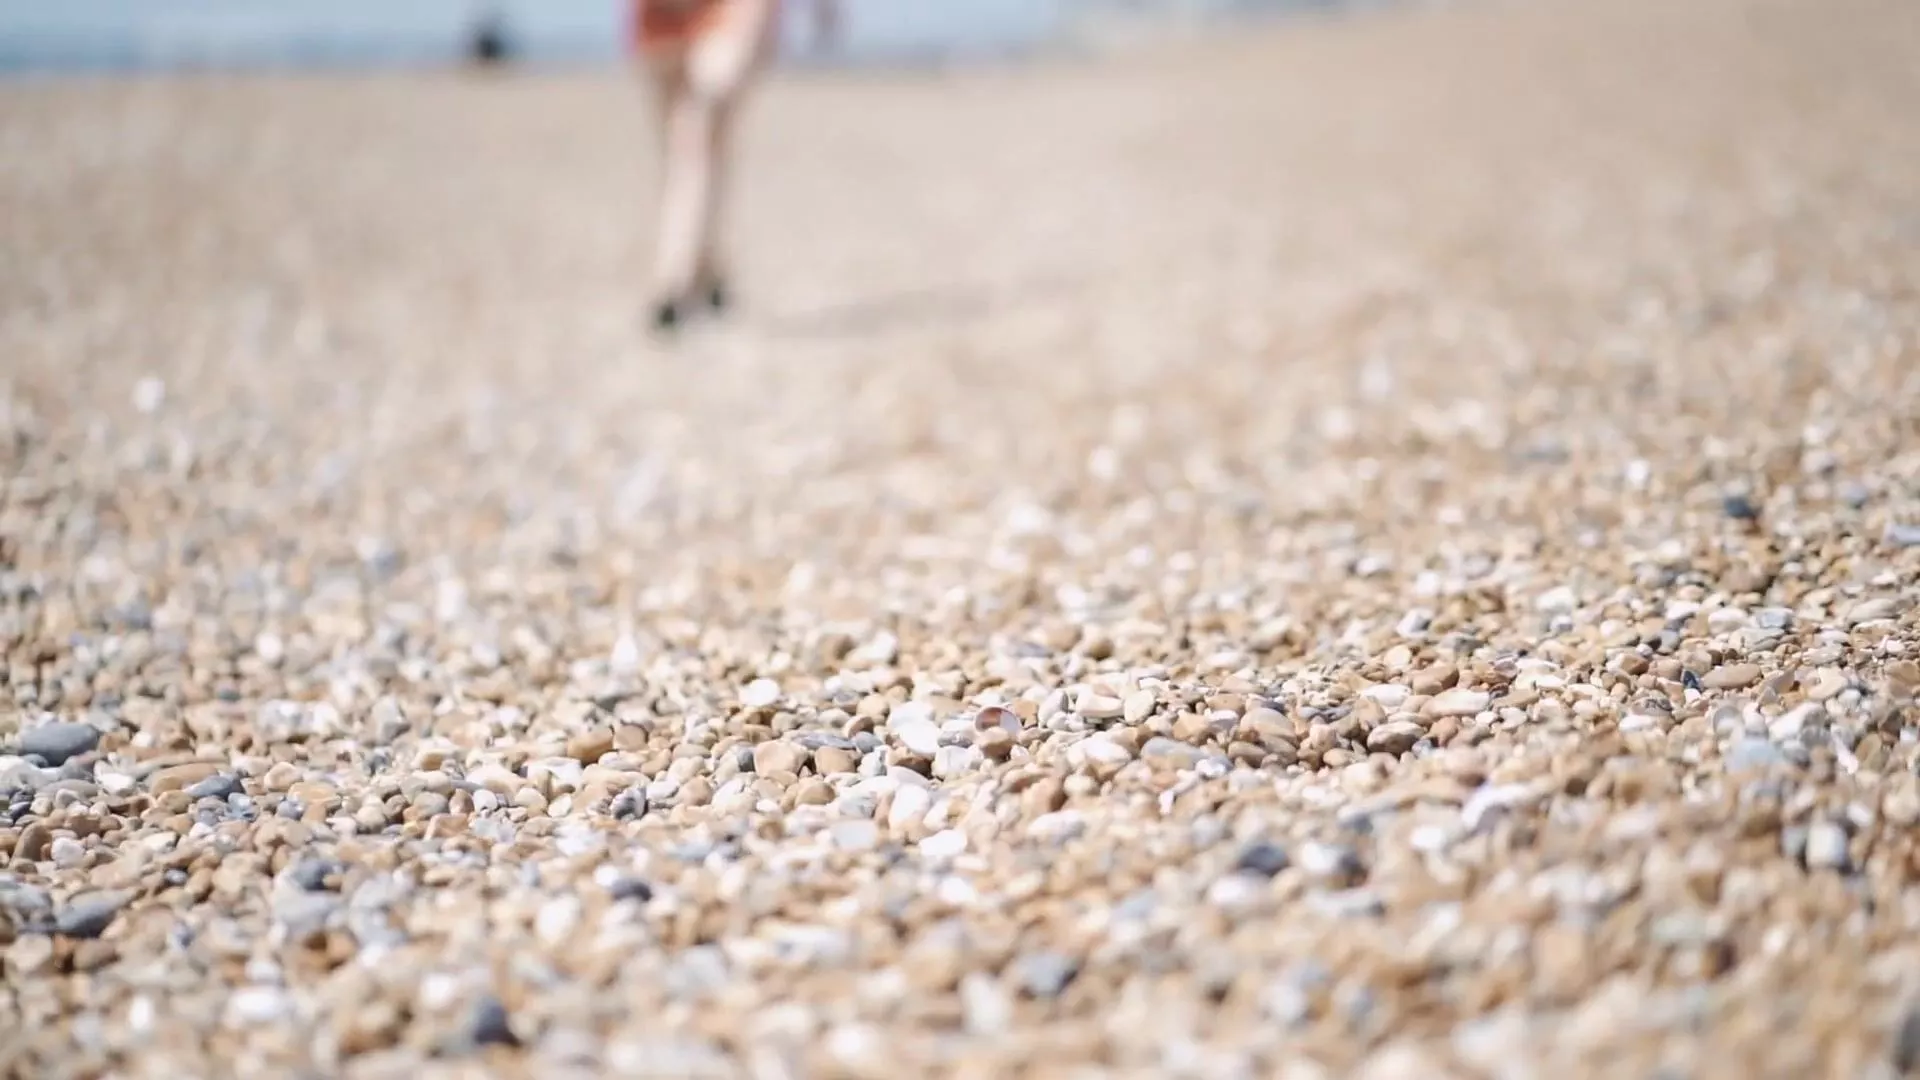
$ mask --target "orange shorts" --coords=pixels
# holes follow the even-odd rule
[[[634,0],[633,43],[637,49],[648,50],[683,45],[701,36],[723,20],[728,0]]]

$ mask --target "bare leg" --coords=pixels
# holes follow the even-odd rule
[[[664,168],[655,272],[657,295],[654,322],[663,328],[677,324],[697,290],[716,308],[725,302],[725,268],[720,249],[721,202],[728,177],[733,116],[746,85],[767,59],[771,38],[773,9],[767,0],[730,0],[735,6],[727,22],[693,42],[689,49],[658,64]]]
[[[712,101],[707,147],[710,193],[694,275],[694,287],[703,292],[710,305],[718,309],[727,302],[729,268],[724,254],[726,205],[735,171],[733,133],[738,112],[751,86],[770,58],[778,31],[775,6],[768,0],[731,0],[736,5],[726,26],[695,45],[688,58],[689,80],[695,94]]]
[[[733,170],[731,142],[735,103],[732,99],[723,99],[715,104],[709,129],[708,156],[712,194],[708,204],[703,238],[695,268],[695,287],[703,292],[709,305],[717,309],[727,304],[728,276],[723,253],[726,202]]]
[[[682,304],[695,283],[698,264],[707,241],[713,202],[712,128],[714,121],[714,104],[697,94],[683,92],[669,105],[665,126],[665,165],[655,277],[660,304]]]

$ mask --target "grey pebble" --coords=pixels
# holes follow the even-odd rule
[[[1235,871],[1271,878],[1287,868],[1291,864],[1286,851],[1278,845],[1265,841],[1257,841],[1243,849],[1236,860],[1234,867]]]
[[[119,912],[135,895],[126,889],[92,893],[72,901],[56,915],[54,930],[59,934],[75,938],[97,938],[110,926]]]
[[[43,769],[22,759],[0,770],[0,791],[12,793],[32,793],[38,791],[52,780],[51,776]],[[24,801],[30,802],[30,798]]]
[[[225,800],[231,795],[244,792],[243,786],[237,777],[223,773],[216,773],[188,787],[187,794],[195,799],[215,798]]]
[[[49,767],[57,767],[64,764],[70,759],[91,752],[100,741],[100,732],[90,725],[76,722],[55,722],[24,730],[19,737],[19,753],[23,756],[36,756],[44,760]]]
[[[1762,771],[1789,763],[1787,757],[1775,744],[1764,738],[1753,736],[1743,736],[1736,740],[1725,756],[1727,768],[1730,773]]]
[[[1781,836],[1781,851],[1784,856],[1796,862],[1804,862],[1808,842],[1809,830],[1806,825],[1790,825],[1783,828]]]
[[[635,877],[623,877],[614,880],[608,887],[608,893],[616,901],[631,899],[644,904],[654,896],[654,890],[646,880]]]
[[[1920,1005],[1909,1004],[1904,1010],[1894,1035],[1891,1057],[1895,1070],[1906,1076],[1920,1071]]]
[[[507,1010],[497,997],[487,994],[476,1001],[469,1019],[466,1035],[473,1046],[497,1045],[517,1046],[519,1041],[511,1027]]]
[[[614,797],[610,805],[610,812],[616,819],[627,820],[643,817],[649,809],[649,800],[645,789],[640,786],[633,786],[626,789]]]
[[[1181,765],[1190,765],[1205,755],[1205,751],[1187,743],[1163,736],[1153,736],[1143,745],[1140,752],[1140,757],[1145,760],[1164,761]]]
[[[1191,842],[1196,849],[1210,848],[1225,838],[1227,833],[1227,825],[1217,817],[1212,814],[1195,819],[1189,827]]]
[[[293,940],[303,940],[323,930],[327,922],[340,907],[340,898],[328,893],[308,891],[285,891],[277,897],[273,906],[274,917]]]
[[[1903,548],[1920,546],[1920,525],[1888,523],[1883,535],[1884,542],[1892,546]]]
[[[302,889],[312,892],[326,889],[326,878],[331,875],[343,871],[343,867],[336,861],[324,859],[307,859],[295,864],[288,872],[288,879]]]
[[[810,750],[829,748],[848,750],[859,750],[856,740],[830,732],[810,731],[799,734],[795,739],[798,744]]]
[[[1036,951],[1022,954],[1013,960],[1010,973],[1015,984],[1031,997],[1048,999],[1056,997],[1069,985],[1079,972],[1079,961],[1061,953],[1049,951]]]
[[[53,910],[53,902],[50,894],[43,887],[22,883],[0,884],[0,909],[5,909],[23,917],[23,921],[41,921]]]

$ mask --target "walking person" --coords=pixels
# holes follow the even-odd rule
[[[680,324],[696,304],[721,311],[729,300],[728,269],[720,250],[723,205],[731,172],[733,123],[748,89],[767,69],[777,49],[780,26],[780,0],[631,0],[632,45],[652,80],[664,170],[660,194],[652,322],[657,329],[669,330]],[[838,0],[813,0],[817,36],[824,40],[838,31]]]

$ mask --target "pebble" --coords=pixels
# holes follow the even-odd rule
[[[1726,756],[1727,769],[1730,774],[1767,771],[1787,764],[1787,759],[1773,743],[1764,738],[1742,737],[1734,741]]]
[[[1242,849],[1235,862],[1235,869],[1241,872],[1268,878],[1275,876],[1291,864],[1284,848],[1266,841],[1258,841]]]
[[[1484,711],[1491,705],[1492,696],[1485,692],[1457,688],[1436,693],[1423,711],[1425,715],[1438,718],[1451,717],[1473,717]]]
[[[1079,973],[1079,961],[1061,953],[1049,951],[1037,951],[1022,954],[1014,959],[1009,969],[1009,977],[1024,993],[1033,998],[1050,999],[1059,996]]]
[[[918,845],[921,856],[926,859],[935,860],[949,860],[963,853],[967,848],[968,843],[966,834],[956,829],[946,829],[925,838]]]
[[[1705,688],[1713,690],[1730,690],[1747,688],[1758,682],[1764,674],[1762,667],[1755,664],[1733,664],[1715,668],[1706,675],[1702,681]]]
[[[59,767],[72,759],[93,752],[100,740],[100,732],[89,724],[74,722],[50,722],[24,729],[19,736],[17,750],[20,755],[39,757],[50,767]]]
[[[96,939],[103,934],[121,911],[133,898],[133,893],[127,890],[111,890],[87,894],[70,901],[60,909],[55,919],[55,932],[71,938],[82,939]]]
[[[761,708],[773,706],[781,700],[782,692],[778,681],[768,678],[760,678],[748,683],[741,692],[741,705],[750,708]]]
[[[928,789],[917,785],[909,784],[900,787],[895,791],[887,812],[887,826],[889,831],[897,833],[920,823],[931,809],[933,804],[933,795]]]
[[[872,820],[857,819],[835,823],[829,828],[834,846],[842,851],[859,852],[870,850],[880,844],[881,836],[879,828]]]
[[[185,789],[188,795],[196,800],[210,798],[224,801],[231,795],[243,793],[245,789],[237,778],[229,774],[217,773],[191,785]]]
[[[770,775],[782,773],[798,774],[809,758],[807,751],[796,744],[779,740],[759,744],[753,749],[752,760],[754,772],[759,775]]]
[[[1857,627],[1863,624],[1893,618],[1899,614],[1901,607],[1899,602],[1891,598],[1881,597],[1863,600],[1853,605],[1847,610],[1845,621],[1849,628]]]
[[[509,1014],[504,1004],[496,997],[490,994],[481,997],[474,1002],[468,1017],[464,1034],[466,1042],[471,1046],[482,1047],[491,1045],[518,1046],[520,1042],[511,1025]]]
[[[1850,865],[1847,834],[1840,825],[1829,821],[1813,823],[1808,829],[1804,843],[1804,860],[1809,869],[1846,870]]]

